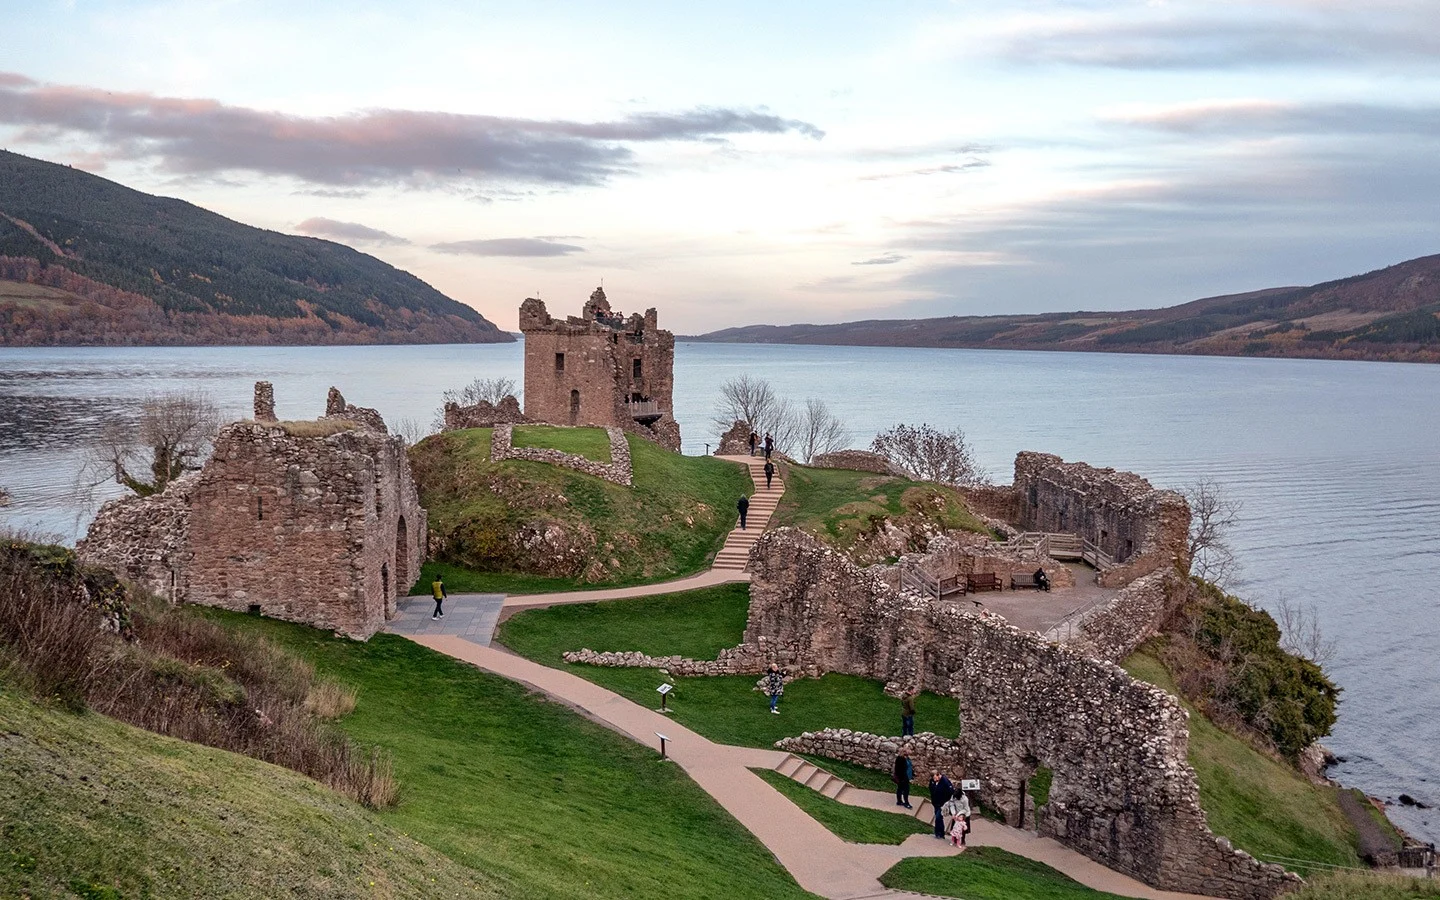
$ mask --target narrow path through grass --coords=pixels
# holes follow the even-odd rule
[[[912,858],[903,860],[884,874],[880,880],[888,888],[966,900],[1126,900],[1117,895],[1094,890],[1073,880],[1049,866],[994,847],[972,847],[959,856],[939,858]]]
[[[854,843],[866,843],[899,845],[912,834],[932,832],[932,826],[909,816],[889,813],[861,807],[852,807],[823,795],[773,770],[754,769],[757,774],[776,788],[809,815],[843,840]]]

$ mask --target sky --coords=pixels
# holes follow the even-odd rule
[[[143,191],[182,198],[251,225],[343,242],[409,271],[513,331],[522,299],[539,295],[555,313],[575,313],[597,283],[624,312],[659,307],[662,325],[684,335],[743,324],[1155,307],[1263,287],[1319,283],[1440,251],[1440,4],[1433,0],[1034,0],[946,2],[421,2],[206,0],[163,2],[0,1],[0,147],[85,169]]]

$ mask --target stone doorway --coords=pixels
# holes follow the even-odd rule
[[[580,409],[580,391],[572,389],[570,393],[569,410],[569,424],[573,426],[578,424],[578,420]]]
[[[388,604],[393,595],[390,586],[390,576],[388,563],[382,563],[381,571],[382,583],[382,595]]]
[[[411,576],[408,542],[408,531],[405,519],[402,515],[397,521],[395,554],[396,566],[396,596],[402,593],[411,586],[407,583]]]

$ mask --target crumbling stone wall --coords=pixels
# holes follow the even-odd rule
[[[901,748],[909,749],[916,783],[928,783],[930,771],[938,770],[956,779],[964,764],[957,742],[930,732],[920,732],[912,736],[887,737],[845,729],[828,728],[782,739],[774,744],[779,749],[795,753],[822,756],[885,772],[893,772],[894,761]]]
[[[649,438],[672,450],[679,451],[679,428],[673,417],[673,333],[659,328],[655,309],[625,317],[611,310],[603,290],[596,288],[581,315],[561,321],[551,318],[543,301],[531,297],[520,306],[520,326],[525,338],[525,414],[535,421],[564,425],[587,425],[622,428]],[[631,401],[648,405],[632,413]]]
[[[513,447],[513,425],[496,425],[491,437],[491,460],[498,462],[507,459],[520,459],[559,465],[621,485],[630,486],[633,479],[633,467],[628,443],[622,430],[614,427],[606,428],[610,449],[611,463],[603,463],[578,455],[551,448]]]
[[[883,679],[890,689],[924,689],[958,698],[962,731],[956,742],[959,775],[982,780],[984,801],[1004,814],[1012,825],[1037,817],[1038,830],[1103,863],[1161,888],[1248,900],[1269,898],[1298,882],[1280,867],[1258,862],[1208,831],[1194,773],[1187,763],[1187,716],[1177,700],[1160,689],[1135,680],[1116,665],[1081,655],[952,602],[936,602],[890,588],[874,569],[862,571],[837,552],[793,528],[763,535],[751,556],[751,605],[744,640],[770,659],[804,667]],[[1038,811],[1027,809],[1026,784],[1041,766],[1053,772],[1049,801]]]
[[[522,413],[518,400],[512,395],[508,395],[495,404],[482,400],[471,406],[462,406],[453,401],[445,402],[443,409],[443,432],[463,429],[492,427],[501,424],[523,424],[532,421]]]
[[[763,674],[767,669],[768,663],[755,646],[743,644],[733,648],[726,648],[719,653],[716,660],[697,660],[680,656],[655,657],[635,651],[594,651],[586,648],[563,652],[562,657],[566,662],[618,668],[628,667],[665,670],[677,677]]]
[[[1117,587],[1163,567],[1178,565],[1188,572],[1188,533],[1190,514],[1187,502],[1176,492],[1158,490],[1137,474],[1109,469],[1098,469],[1083,463],[1066,463],[1058,456],[1027,451],[1017,454],[1013,489],[1019,509],[1018,524],[1026,531],[1073,533],[1094,543],[1118,565],[1100,574],[1100,584]]]
[[[904,555],[900,565],[917,567],[934,579],[983,574],[996,574],[1007,589],[1011,574],[1028,574],[1043,567],[1054,588],[1072,588],[1075,583],[1074,573],[1062,564],[1048,557],[1041,558],[1033,548],[1020,550],[971,532],[951,532],[931,538],[924,553]]]
[[[721,436],[714,455],[746,456],[750,454],[750,449],[749,439],[754,430],[748,422],[736,419],[729,429]]]
[[[956,489],[972,513],[987,520],[997,520],[1012,526],[1021,521],[1021,512],[1018,495],[1012,486],[984,485],[957,486]]]
[[[1184,601],[1187,589],[1187,581],[1173,567],[1158,570],[1140,578],[1124,588],[1112,599],[1083,613],[1077,621],[1062,622],[1045,635],[1046,639],[1064,643],[1072,650],[1099,659],[1120,663],[1146,640],[1158,633],[1162,625]]]
[[[849,449],[815,455],[809,465],[818,468],[847,469],[903,477],[907,474],[881,454],[857,449]]]
[[[238,422],[225,426],[215,440],[213,453],[199,473],[175,481],[161,494],[113,501],[101,509],[79,551],[84,560],[110,566],[165,597],[244,611],[257,608],[266,615],[330,629],[356,638],[368,638],[395,614],[396,599],[417,579],[425,548],[426,516],[412,480],[403,439],[386,434],[363,408],[350,407],[333,391],[327,418],[361,424],[335,432],[325,427],[306,429],[306,423]]]
[[[352,422],[367,430],[380,434],[387,434],[388,430],[380,413],[374,409],[349,405],[338,389],[332,386],[328,391],[325,419],[335,419]],[[257,421],[263,421],[258,414],[259,404],[259,385],[257,385]],[[273,408],[273,398],[271,402]]]

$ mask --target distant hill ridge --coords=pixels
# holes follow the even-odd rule
[[[316,238],[288,235],[247,226],[180,200],[152,196],[76,169],[0,150],[0,345],[310,344],[507,342],[515,340],[473,309],[450,298],[414,276],[350,247]]]
[[[908,320],[873,320],[825,325],[803,324],[784,326],[756,325],[725,329],[685,339],[711,342],[852,345],[1168,353],[1243,356],[1329,358],[1440,363],[1440,256],[1434,254],[1364,274],[1306,287],[1284,287],[1202,299],[1169,308],[1130,311],[1052,313],[1029,315],[969,316]]]

